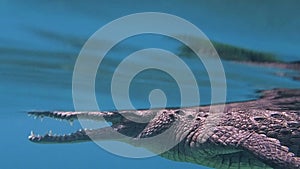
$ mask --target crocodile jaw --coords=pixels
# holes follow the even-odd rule
[[[84,142],[94,140],[115,140],[124,139],[124,136],[122,139],[122,134],[129,133],[129,136],[132,137],[136,136],[146,124],[142,124],[132,122],[124,117],[118,112],[72,112],[50,111],[33,111],[27,113],[30,115],[35,117],[33,118],[40,118],[47,117],[55,119],[63,120],[67,120],[72,124],[74,120],[83,119],[87,119],[97,121],[102,121],[106,120],[106,121],[111,123],[113,125],[97,129],[81,129],[75,132],[69,134],[57,135],[53,135],[51,131],[44,135],[37,135],[32,131],[28,138],[31,141],[37,143],[67,143]],[[133,131],[128,132],[131,126],[140,130]]]

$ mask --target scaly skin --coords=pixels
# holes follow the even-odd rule
[[[275,168],[296,169],[300,167],[300,90],[284,89],[273,89],[275,90],[263,91],[263,95],[260,99],[252,101],[231,103],[225,105],[224,111],[213,114],[209,113],[210,106],[193,107],[177,109],[177,108],[130,111],[108,112],[58,112],[60,111],[29,112],[32,116],[44,117],[44,116],[72,121],[78,119],[106,120],[112,124],[111,126],[98,129],[90,129],[80,130],[74,133],[67,135],[54,136],[50,134],[41,136],[31,133],[28,140],[38,143],[67,143],[88,141],[95,140],[116,140],[139,146],[143,146],[154,152],[162,148],[164,145],[173,140],[177,144],[167,151],[159,155],[172,160],[195,163],[219,169],[238,168],[242,169],[251,168]],[[142,141],[146,138],[151,138],[162,135],[168,132],[162,140]],[[219,105],[213,105],[212,107],[217,109]]]

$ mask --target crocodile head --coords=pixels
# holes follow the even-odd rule
[[[159,141],[154,141],[161,143],[164,141],[169,144],[171,140],[175,142],[171,144],[175,144],[182,140],[191,129],[193,125],[203,119],[194,114],[199,114],[199,108],[196,113],[196,109],[191,108],[188,112],[183,109],[162,109],[127,111],[119,111],[111,112],[113,111],[101,112],[73,112],[51,111],[36,111],[28,112],[28,114],[37,117],[47,117],[56,119],[67,120],[71,122],[75,120],[85,119],[99,121],[107,121],[111,125],[105,127],[93,129],[81,129],[70,134],[54,135],[50,132],[44,135],[37,135],[32,132],[28,138],[30,141],[38,143],[67,143],[91,141],[114,140],[125,142],[136,145],[145,147],[145,142],[149,143],[153,143],[152,139],[145,141],[145,138],[160,139]],[[179,127],[184,127],[184,130],[178,130]]]

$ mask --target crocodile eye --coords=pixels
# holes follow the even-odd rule
[[[176,110],[174,113],[177,114],[182,115],[186,114],[181,110]]]
[[[170,118],[174,118],[176,116],[172,113],[170,114],[169,115]]]

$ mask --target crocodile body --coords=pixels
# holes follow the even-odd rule
[[[209,110],[212,107],[217,109],[219,105],[206,106],[182,108],[159,109],[115,112],[111,111],[103,112],[76,112],[44,111],[29,112],[29,114],[40,117],[43,116],[68,120],[82,119],[105,120],[111,122],[111,126],[98,129],[89,129],[81,130],[67,135],[55,136],[48,134],[41,136],[32,133],[29,137],[30,141],[38,143],[68,143],[95,140],[116,140],[125,142],[139,146],[145,147],[154,152],[162,147],[165,141],[173,140],[179,143],[159,155],[163,157],[176,161],[189,162],[220,169],[237,168],[241,169],[254,168],[275,168],[296,169],[300,167],[300,90],[292,89],[275,89],[273,90],[263,91],[261,98],[252,101],[229,103],[225,105],[224,111],[211,114]],[[170,132],[163,141],[139,142],[145,138],[149,138],[157,136],[165,132]],[[114,130],[128,137],[122,137],[117,134],[112,134]]]

